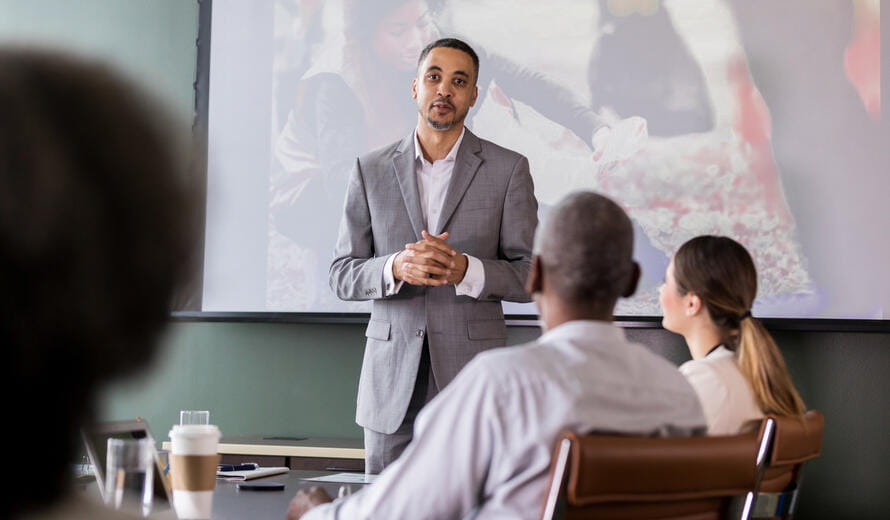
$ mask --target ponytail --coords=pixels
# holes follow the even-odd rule
[[[784,360],[772,337],[757,319],[749,317],[739,322],[739,333],[737,351],[739,369],[750,385],[760,407],[765,414],[775,414],[781,416],[803,416],[806,410],[804,403],[793,385]]]

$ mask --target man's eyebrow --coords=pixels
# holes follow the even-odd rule
[[[432,71],[444,72],[442,68],[436,65],[432,65],[426,70],[426,74]],[[466,72],[462,70],[457,70],[452,74],[457,75],[463,76],[469,78],[470,78],[470,75]]]

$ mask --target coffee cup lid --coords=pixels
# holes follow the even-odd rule
[[[174,435],[180,437],[194,437],[194,438],[211,436],[220,437],[221,435],[219,429],[216,425],[174,425],[168,435],[172,438]]]

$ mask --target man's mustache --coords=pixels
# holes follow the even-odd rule
[[[455,109],[455,108],[447,99],[443,98],[438,98],[432,102],[430,106],[431,109],[432,108],[436,105],[440,105],[439,104],[447,106],[448,108]]]

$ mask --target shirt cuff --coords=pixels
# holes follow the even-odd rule
[[[462,281],[455,286],[456,295],[460,296],[463,295],[478,298],[484,288],[485,280],[485,274],[482,262],[478,259],[470,255],[465,255],[468,261],[466,272]]]
[[[398,293],[404,282],[400,280],[396,281],[393,275],[392,268],[395,258],[398,253],[396,253],[388,257],[383,270],[384,292],[384,296],[391,296]]]

